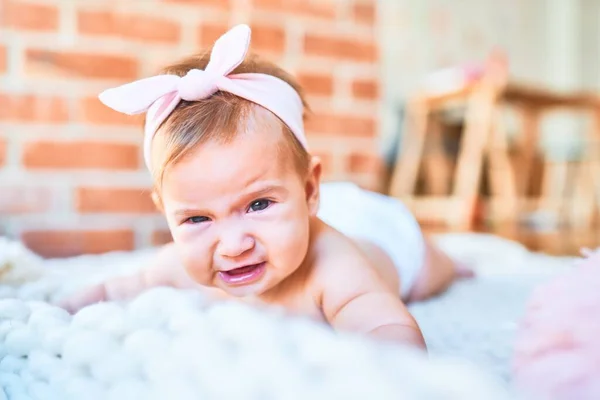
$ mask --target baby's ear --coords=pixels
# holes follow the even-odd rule
[[[164,212],[163,206],[160,197],[156,191],[154,189],[151,194],[152,201],[160,212]]]
[[[320,158],[312,155],[309,167],[306,183],[306,196],[308,208],[311,215],[316,216],[318,211],[320,198],[320,184],[321,180],[322,166]]]

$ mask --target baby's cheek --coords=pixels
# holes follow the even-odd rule
[[[189,276],[197,283],[206,285],[210,283],[211,279],[211,269],[210,256],[208,250],[202,246],[202,242],[188,238],[188,240],[183,239],[177,244],[180,249],[182,262]]]
[[[301,221],[288,221],[275,224],[271,228],[270,241],[272,245],[271,251],[278,259],[285,259],[285,264],[299,264],[304,258],[309,240],[308,229]]]
[[[197,260],[190,260],[190,262],[186,263],[185,268],[187,273],[193,281],[199,284],[206,286],[211,286],[213,282],[211,269],[204,263]]]

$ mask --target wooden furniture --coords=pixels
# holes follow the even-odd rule
[[[470,230],[479,205],[483,204],[480,189],[482,174],[486,171],[490,190],[489,200],[485,204],[486,217],[496,224],[509,226],[518,223],[523,212],[544,211],[557,215],[560,220],[579,227],[589,226],[598,207],[597,191],[600,174],[600,159],[596,145],[600,143],[600,99],[593,93],[560,93],[541,88],[509,81],[507,64],[502,56],[492,55],[478,77],[446,91],[423,90],[415,94],[409,102],[403,139],[400,144],[399,159],[391,175],[389,194],[404,201],[420,221],[439,222],[454,230]],[[588,146],[584,159],[574,164],[544,160],[542,189],[538,198],[532,198],[529,193],[533,161],[537,153],[540,136],[540,120],[549,113],[566,109],[577,112],[586,112],[593,116],[594,123],[587,135]],[[457,105],[464,109],[464,127],[456,160],[451,162],[441,149],[442,134],[433,117],[436,112]],[[511,107],[521,116],[521,129],[516,142],[509,145],[509,136],[500,114],[505,106]],[[567,182],[574,183],[575,202],[566,204],[558,189]],[[416,193],[417,182],[421,168],[425,170],[427,194]],[[557,179],[571,166],[578,171],[572,179]]]
[[[495,118],[497,98],[505,84],[506,70],[493,65],[485,71],[481,77],[446,91],[434,91],[424,90],[414,95],[407,106],[406,124],[398,153],[399,158],[391,177],[389,195],[402,199],[415,214],[418,220],[441,221],[455,229],[469,229],[478,198],[478,188],[486,144],[493,127],[492,122]],[[429,169],[437,169],[437,174],[444,174],[439,180],[450,181],[450,193],[442,194],[416,195],[417,180],[424,155],[425,146],[430,132],[431,115],[449,105],[465,106],[465,123],[454,173],[450,173],[452,166],[444,157],[439,157]],[[439,137],[432,143],[439,143]]]
[[[512,171],[515,180],[513,188],[502,192],[505,196],[495,200],[501,203],[507,201],[511,208],[495,214],[495,219],[511,223],[523,212],[543,212],[556,217],[558,225],[574,229],[586,229],[591,227],[594,215],[598,210],[598,200],[595,195],[600,170],[597,145],[600,139],[600,97],[592,93],[580,92],[563,93],[533,86],[513,83],[506,86],[502,94],[500,106],[507,104],[521,114],[522,128],[516,146],[520,155],[513,166]],[[542,119],[549,114],[566,111],[591,117],[591,123],[584,136],[585,150],[576,161],[544,159],[544,167],[539,197],[528,197],[527,192],[530,185],[532,161],[538,148]],[[568,135],[569,131],[558,133]],[[496,210],[502,206],[496,203]]]

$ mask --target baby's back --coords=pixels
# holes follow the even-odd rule
[[[378,193],[362,189],[352,182],[329,182],[321,184],[320,191],[320,203],[318,215],[320,219],[354,241],[367,256],[372,264],[379,269],[390,283],[397,282],[393,277],[400,275],[401,281],[396,288],[403,296],[407,295],[411,289],[424,264],[425,242],[419,224],[409,210],[398,199]]]

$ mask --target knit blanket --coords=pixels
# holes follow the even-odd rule
[[[19,242],[0,240],[0,399],[238,399],[366,399],[509,399],[518,397],[511,385],[512,341],[527,299],[535,286],[571,267],[573,259],[553,257],[529,252],[518,244],[489,235],[475,234],[455,234],[436,237],[437,243],[454,258],[474,267],[478,274],[476,279],[457,283],[446,293],[428,301],[409,305],[427,340],[429,355],[400,346],[377,343],[348,333],[336,333],[326,327],[298,317],[290,317],[275,309],[257,309],[237,303],[209,303],[197,293],[169,288],[154,288],[127,302],[93,304],[72,316],[50,303],[88,284],[143,267],[154,254],[154,249],[46,260],[35,255]]]

